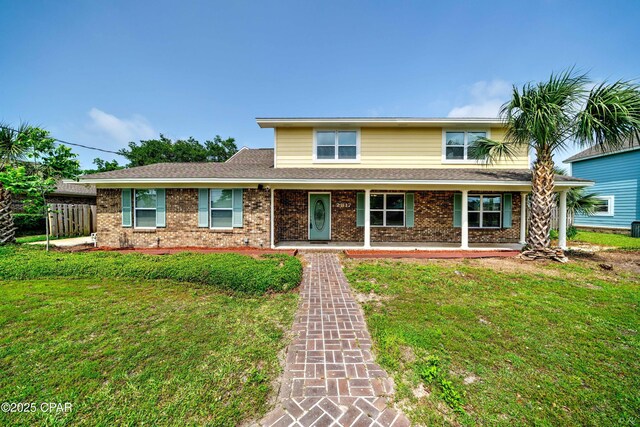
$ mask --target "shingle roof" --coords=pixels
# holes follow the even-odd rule
[[[273,166],[274,156],[274,150],[266,148],[251,149],[244,147],[233,156],[226,161],[226,163],[240,164],[259,164],[269,166]]]
[[[640,142],[636,140],[632,140],[629,144],[627,144],[622,147],[616,149],[610,150],[604,150],[598,146],[591,147],[584,150],[564,160],[564,163],[571,163],[577,161],[609,155],[627,151],[631,150],[640,149]]]
[[[89,197],[92,196],[96,197],[96,190],[95,185],[87,184],[70,183],[61,181],[58,181],[55,190],[52,194],[56,195],[79,196],[85,196]]]
[[[187,181],[191,179],[197,180],[208,179],[231,180],[236,179],[245,181],[250,180],[267,183],[271,180],[304,181],[311,180],[400,181],[472,181],[504,183],[513,182],[529,182],[531,178],[531,171],[527,169],[501,170],[484,168],[470,169],[457,168],[437,169],[420,168],[415,169],[371,168],[274,168],[265,162],[261,164],[256,161],[261,155],[264,160],[267,156],[265,152],[256,154],[253,163],[234,162],[222,163],[162,163],[89,175],[82,178],[90,181],[141,179],[153,180],[176,179]],[[556,176],[557,182],[588,182],[588,181],[566,176]],[[248,152],[246,156],[254,156]]]

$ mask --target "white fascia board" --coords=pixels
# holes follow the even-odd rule
[[[313,179],[276,179],[254,178],[239,179],[235,178],[143,178],[117,179],[80,179],[80,183],[91,184],[183,184],[187,183],[200,184],[226,183],[233,184],[262,184],[266,185],[273,184],[322,184],[349,185],[353,184],[374,185],[436,185],[459,186],[531,186],[531,181],[510,181],[506,182],[496,181],[482,181],[474,180],[470,181],[458,180],[359,180]],[[574,181],[565,181],[556,183],[555,187],[585,187],[592,186],[594,182]],[[62,180],[66,183],[77,182],[72,180]]]
[[[355,117],[351,118],[256,118],[257,124],[262,128],[269,128],[289,126],[310,126],[308,127],[339,125],[368,126],[435,126],[458,125],[490,125],[501,126],[505,123],[499,118],[412,118],[408,117],[404,118],[364,118]]]

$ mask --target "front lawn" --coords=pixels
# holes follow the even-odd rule
[[[636,250],[640,250],[640,238],[635,238],[625,235],[606,233],[579,231],[573,241],[588,243],[602,246],[613,247],[621,249]]]
[[[640,273],[640,256],[631,252],[611,254],[611,259],[576,259],[567,264],[529,262],[512,259],[487,260],[410,262],[345,261],[345,271],[352,286],[361,293],[367,322],[372,334],[377,361],[396,379],[396,398],[412,419],[424,425],[637,425],[640,421]]]
[[[174,281],[103,278],[77,273],[87,278],[75,280],[55,279],[0,281],[0,394],[2,402],[42,402],[72,403],[72,410],[67,413],[0,413],[0,425],[88,425],[199,425],[234,426],[251,419],[259,419],[269,408],[268,400],[274,394],[273,383],[281,371],[277,355],[284,348],[297,303],[297,297],[293,292],[251,297],[225,293],[207,284],[178,283]],[[54,266],[72,262],[67,257],[80,255],[54,253],[46,260]],[[154,263],[154,259],[134,257],[141,269]],[[127,263],[118,257],[121,267]]]

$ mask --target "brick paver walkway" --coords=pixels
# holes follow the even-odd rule
[[[308,253],[304,255],[308,262],[301,287],[301,302],[293,326],[296,337],[288,349],[285,371],[276,408],[258,423],[262,426],[408,426],[409,422],[402,414],[388,406],[388,396],[393,393],[392,379],[374,362],[371,352],[371,341],[361,309],[354,299],[341,268],[337,255],[328,253]]]

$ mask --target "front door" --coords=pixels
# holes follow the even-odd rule
[[[330,206],[330,194],[322,193],[311,193],[309,197],[309,240],[330,240],[330,235],[331,226],[330,221],[331,217]]]

